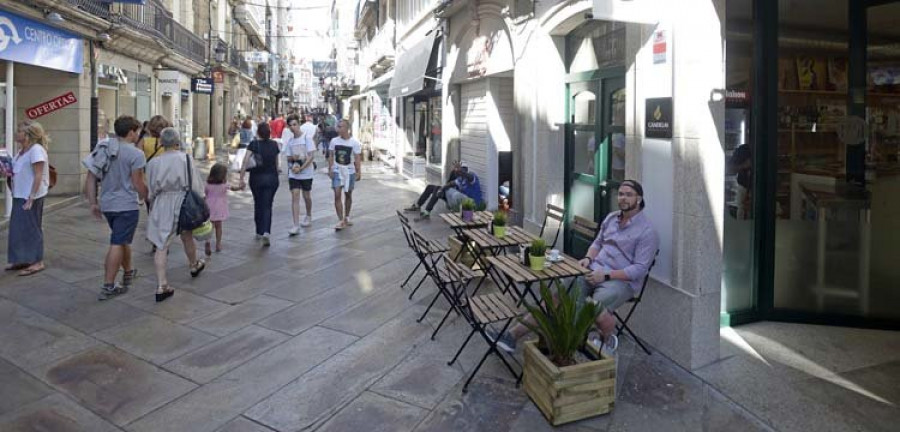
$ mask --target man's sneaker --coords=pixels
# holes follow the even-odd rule
[[[616,352],[618,347],[618,337],[614,334],[610,334],[602,345],[600,351],[604,357],[615,357]]]
[[[123,272],[122,283],[121,281],[121,286],[124,290],[126,292],[132,287],[137,275],[137,269],[131,269],[133,270]]]
[[[353,224],[349,216],[346,216],[344,220],[345,225],[348,226],[352,226]]]
[[[262,246],[267,247],[269,247],[271,243],[270,240],[270,235],[267,233],[262,236]]]
[[[306,217],[305,215],[300,224],[301,227],[307,227],[311,225],[311,220],[310,216],[307,215]]]
[[[98,301],[104,301],[125,293],[127,292],[127,288],[122,287],[114,284],[104,284],[98,297]]]
[[[501,335],[498,335],[498,333],[495,329],[488,328],[486,332],[489,338],[492,342],[496,342],[498,347],[509,353],[514,353],[516,350],[516,341],[509,332],[505,332]]]
[[[288,230],[289,236],[295,236],[299,234],[299,227],[295,226]]]
[[[426,219],[430,217],[430,212],[427,210],[422,210],[420,213],[420,219]]]
[[[420,210],[419,206],[416,204],[412,204],[412,205],[406,208],[404,208],[404,211],[409,212],[415,212]]]

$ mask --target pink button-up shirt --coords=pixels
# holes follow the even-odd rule
[[[647,274],[659,247],[659,239],[656,232],[643,212],[639,212],[624,224],[621,221],[621,211],[616,211],[609,214],[602,223],[598,234],[591,247],[600,251],[590,263],[590,269],[623,270],[629,277],[628,283],[637,296],[639,292],[644,278]]]

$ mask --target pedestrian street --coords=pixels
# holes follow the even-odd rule
[[[409,289],[399,285],[417,261],[404,240],[395,212],[414,200],[422,186],[367,162],[354,195],[353,226],[336,232],[333,196],[321,163],[313,184],[313,224],[290,238],[290,197],[284,180],[276,195],[271,247],[263,248],[254,240],[251,192],[236,192],[230,197],[231,217],[225,222],[223,251],[212,255],[203,274],[192,279],[179,244],[173,245],[168,262],[170,283],[177,293],[162,304],[154,301],[155,280],[150,245],[144,240],[145,212],[135,238],[133,259],[139,275],[131,291],[106,302],[97,302],[108,238],[107,223],[93,219],[83,202],[44,215],[47,270],[27,278],[11,272],[0,275],[0,431],[109,431],[338,431],[361,430],[398,431],[538,431],[554,430],[494,356],[488,359],[464,395],[460,389],[487,346],[475,338],[453,367],[446,364],[470,330],[465,320],[453,316],[433,341],[428,338],[448,306],[442,299],[422,323],[415,322],[437,291],[430,280],[408,301]],[[757,430],[762,428],[716,391],[657,352],[649,357],[623,336],[619,354],[616,408],[611,414],[567,425],[563,430],[584,431],[631,430]],[[431,238],[445,240],[451,231],[439,218],[414,224]],[[6,260],[6,230],[0,236],[0,255]]]

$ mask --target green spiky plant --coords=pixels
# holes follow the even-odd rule
[[[476,206],[476,211],[485,211],[487,207],[487,205],[485,201],[480,201]]]
[[[493,215],[493,225],[496,226],[501,227],[506,226],[507,222],[507,216],[505,212],[501,211],[496,211]]]
[[[474,211],[476,207],[476,204],[474,200],[470,198],[466,198],[462,200],[461,206],[462,210],[469,211]]]
[[[531,324],[521,319],[519,321],[539,336],[538,346],[555,365],[562,367],[575,364],[574,356],[576,352],[585,342],[588,333],[593,326],[596,318],[602,311],[601,305],[590,300],[579,305],[578,299],[581,294],[580,286],[576,285],[571,294],[558,280],[556,284],[556,299],[552,294],[549,286],[542,281],[540,287],[543,307],[539,306],[524,305],[537,324]]]
[[[530,248],[530,255],[538,257],[539,256],[544,256],[546,252],[546,243],[544,239],[539,238],[532,241]]]

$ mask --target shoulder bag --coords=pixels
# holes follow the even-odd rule
[[[203,197],[192,188],[193,183],[192,178],[192,169],[189,155],[186,154],[186,164],[188,175],[188,183],[185,189],[185,196],[180,211],[178,224],[180,233],[187,230],[191,231],[203,225],[210,218],[210,211]]]
[[[247,161],[246,166],[243,168],[248,171],[253,169],[262,167],[263,163],[262,155],[258,152],[251,151],[248,146],[247,152],[250,152],[251,157]],[[259,150],[260,146],[261,146],[260,141],[252,141],[257,144],[255,149]]]

